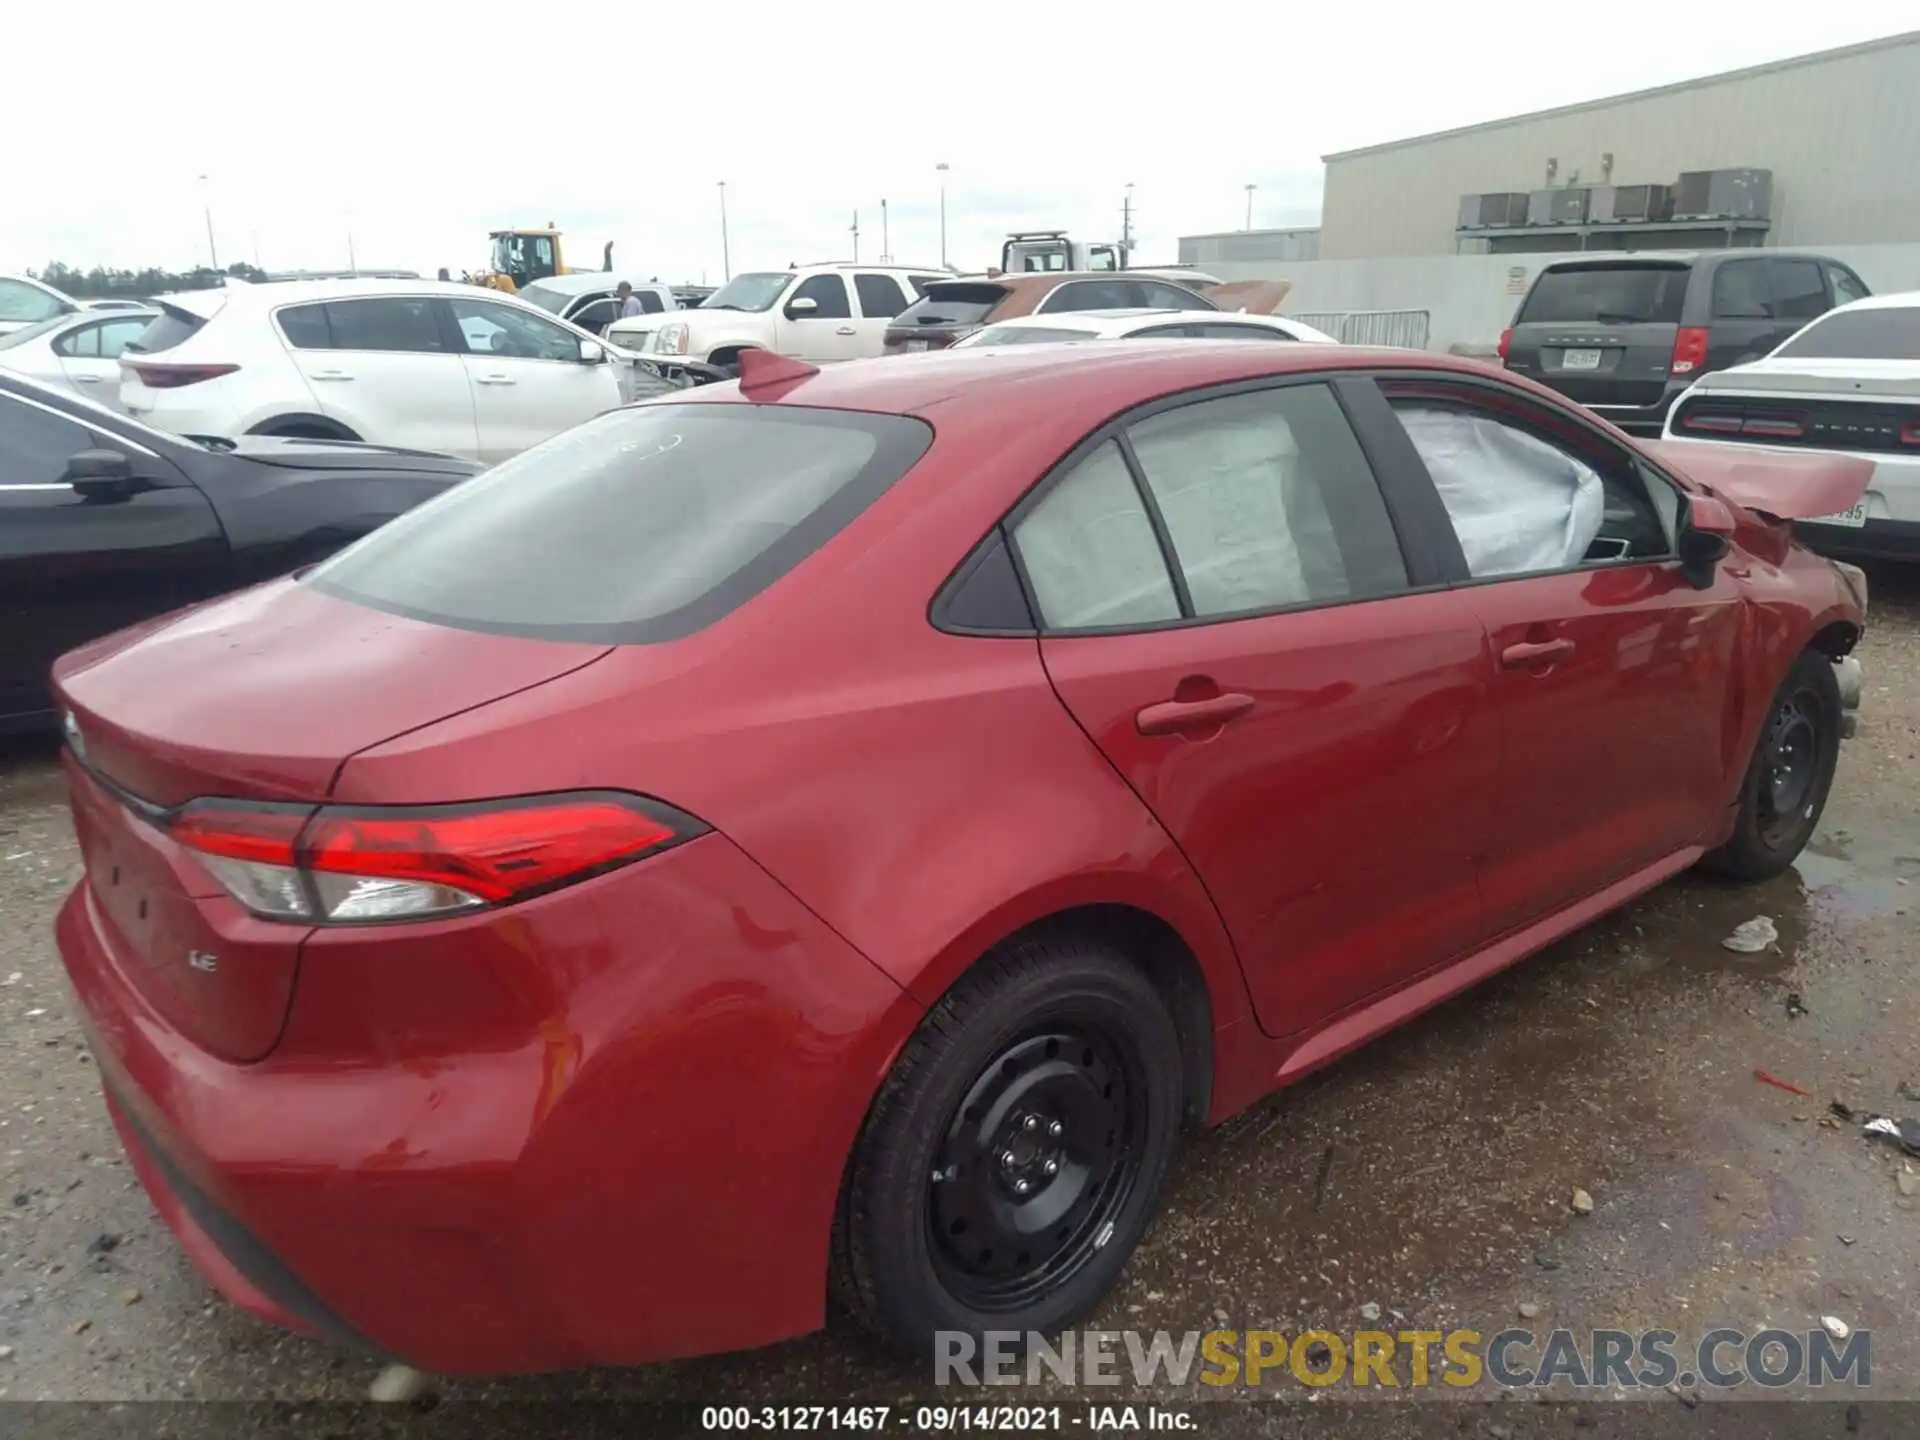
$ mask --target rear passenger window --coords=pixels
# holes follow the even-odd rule
[[[868,318],[890,318],[900,313],[907,303],[898,284],[892,277],[880,274],[858,273],[854,278],[862,315]]]
[[[1137,308],[1140,303],[1138,287],[1120,279],[1072,282],[1056,287],[1037,308],[1036,313],[1052,313],[1108,309]]]
[[[1217,617],[1311,603],[1390,594],[1406,588],[1407,578],[1399,546],[1376,481],[1335,397],[1322,385],[1302,385],[1205,401],[1156,414],[1129,427],[1128,432],[1148,487],[1159,509],[1196,617]]]
[[[1766,271],[1766,262],[1762,260],[1743,260],[1723,264],[1715,271],[1712,289],[1712,312],[1715,319],[1764,319],[1772,317],[1772,299]]]
[[[1145,282],[1140,285],[1143,294],[1141,303],[1150,308],[1167,308],[1183,310],[1213,309],[1213,304],[1194,292],[1172,284],[1152,282]]]
[[[1820,265],[1812,260],[1775,259],[1771,262],[1773,285],[1775,318],[1791,321],[1806,321],[1825,313],[1830,306]]]
[[[1015,525],[1012,535],[1046,628],[1055,630],[1143,625],[1179,619],[1181,611],[1151,519],[1117,442],[1107,441],[1049,489],[1042,500]]]
[[[634,291],[635,297],[639,302],[643,313],[652,314],[664,313],[665,307],[659,294],[651,290]]]
[[[384,297],[329,302],[325,307],[334,349],[387,352],[442,353],[446,351],[431,299],[423,298]]]
[[[1190,327],[1198,338],[1219,339],[1293,341],[1293,336],[1276,327],[1229,323],[1205,323]]]
[[[314,304],[287,308],[278,312],[279,326],[289,345],[296,349],[327,349],[332,347],[324,304]]]

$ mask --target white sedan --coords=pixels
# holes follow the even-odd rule
[[[988,325],[952,346],[977,348],[1029,343],[1059,343],[1111,339],[1185,338],[1284,341],[1324,344],[1338,343],[1334,338],[1310,326],[1279,316],[1206,310],[1140,309],[1113,309],[1051,313],[1013,318]]]
[[[130,342],[139,339],[159,312],[143,306],[123,309],[89,309],[57,316],[0,337],[0,367],[124,413],[119,398],[120,356]]]
[[[1706,374],[1680,397],[1669,411],[1664,438],[1667,442],[1729,444],[1777,453],[1781,449],[1845,454],[1874,463],[1874,475],[1860,501],[1843,513],[1796,522],[1796,530],[1817,550],[1830,555],[1920,560],[1920,291],[1872,296],[1832,309],[1806,325],[1763,359]]]

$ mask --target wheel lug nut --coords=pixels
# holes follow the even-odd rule
[[[1040,1123],[1039,1117],[1034,1115],[1027,1115],[1023,1122],[1023,1128],[1028,1131],[1038,1130]]]
[[[1024,1195],[1030,1191],[1031,1187],[1030,1182],[1023,1179],[1016,1182],[1014,1186],[1016,1193]]]
[[[1052,1176],[1058,1173],[1059,1165],[1057,1160],[1050,1159],[1045,1162],[1044,1171],[1047,1175]]]
[[[1048,1127],[1048,1133],[1050,1137],[1056,1140],[1061,1138],[1064,1133],[1064,1127],[1062,1122],[1058,1120],[1053,1120]]]
[[[1003,1167],[1009,1169],[1013,1168],[1016,1163],[1016,1158],[1012,1150],[1001,1152],[1000,1159]]]

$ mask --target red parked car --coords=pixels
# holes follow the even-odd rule
[[[1866,483],[1857,461],[1635,444],[1540,386],[1466,361],[1399,352],[1181,341],[975,351],[829,366],[750,356],[743,381],[608,414],[496,468],[307,571],[96,642],[59,664],[71,799],[87,867],[57,926],[116,1125],[154,1204],[216,1286],[256,1314],[450,1373],[531,1371],[756,1346],[820,1326],[831,1284],[858,1318],[922,1354],[934,1330],[1054,1329],[1086,1313],[1117,1277],[1150,1220],[1183,1128],[1217,1121],[1693,864],[1754,878],[1786,868],[1818,821],[1857,691],[1864,583],[1794,543],[1787,520],[1846,508]]]

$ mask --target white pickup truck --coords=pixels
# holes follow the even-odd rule
[[[636,316],[614,322],[604,334],[622,355],[622,389],[630,398],[656,389],[655,376],[683,385],[732,376],[742,350],[759,349],[819,364],[882,355],[888,322],[921,295],[927,285],[951,276],[938,268],[836,263],[738,274],[694,309]]]

